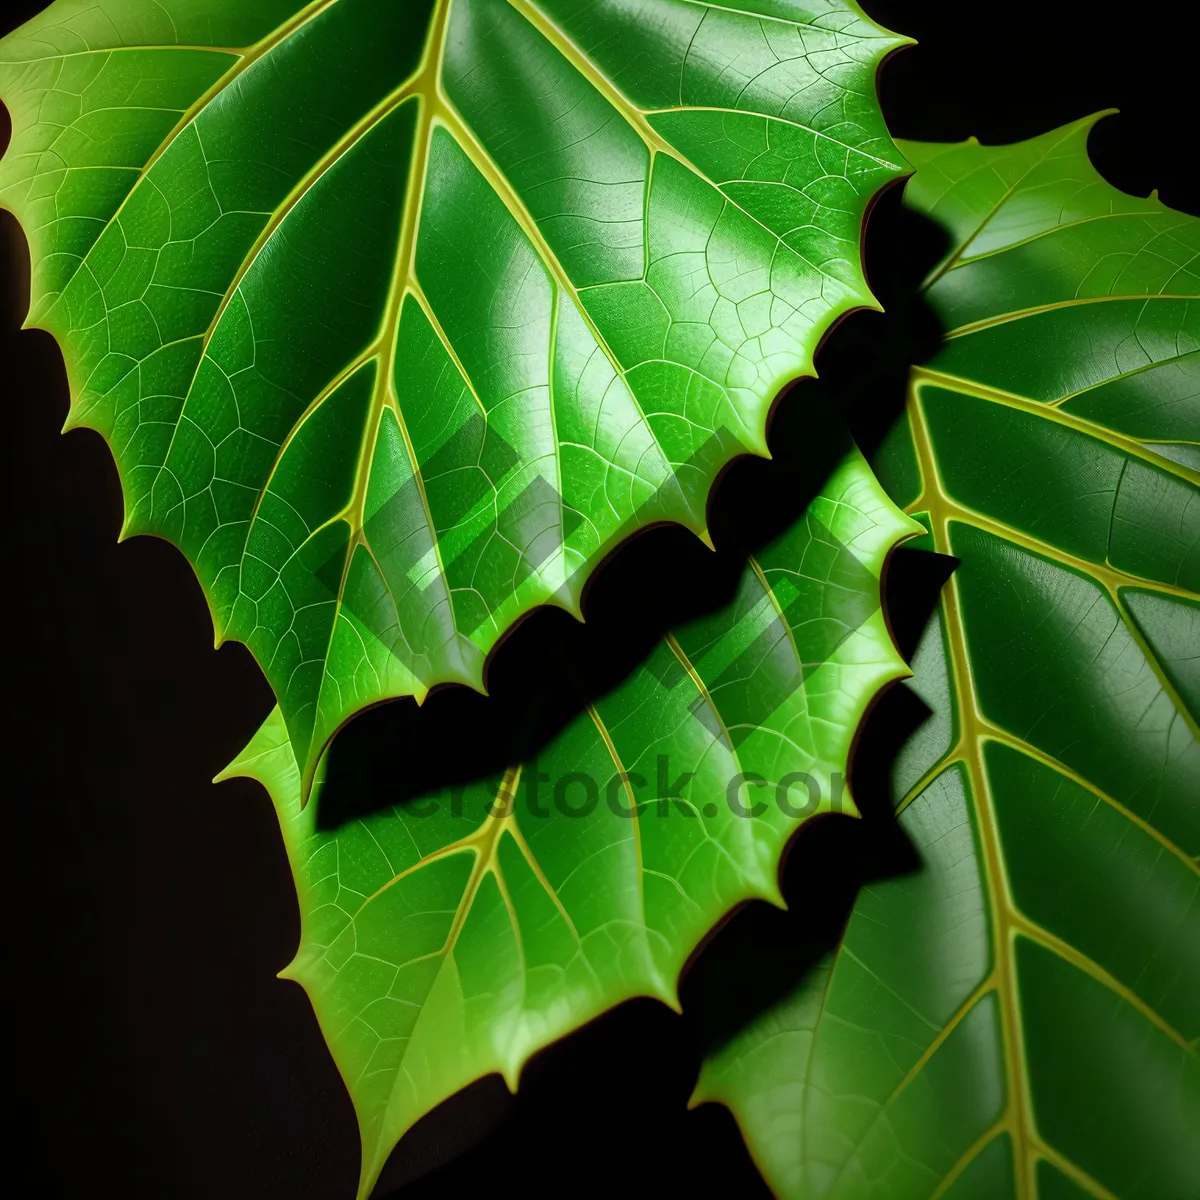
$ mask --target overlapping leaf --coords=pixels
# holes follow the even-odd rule
[[[0,170],[0,198],[22,220],[33,254],[32,322],[53,332],[63,347],[74,402],[68,424],[97,428],[113,447],[126,496],[126,533],[153,532],[176,543],[197,569],[219,637],[246,641],[271,679],[307,786],[323,748],[339,726],[369,704],[455,680],[480,688],[486,655],[520,615],[543,603],[576,610],[589,571],[633,529],[667,520],[705,534],[707,494],[715,474],[737,453],[764,453],[766,412],[785,381],[811,370],[815,344],[839,315],[872,302],[858,263],[862,219],[873,194],[901,171],[873,93],[880,58],[901,42],[869,23],[851,0],[758,0],[745,4],[592,0],[59,0],[0,45],[0,93],[14,115],[14,139]]]
[[[879,464],[892,497],[929,525],[931,547],[962,559],[914,664],[918,687],[934,714],[898,763],[900,820],[925,862],[921,872],[864,891],[837,954],[797,991],[710,1058],[697,1094],[731,1106],[767,1179],[781,1197],[1191,1197],[1200,1189],[1200,907],[1200,744],[1200,474],[1200,220],[1116,192],[1095,173],[1085,151],[1092,118],[1014,147],[903,145],[916,170],[908,201],[951,229],[955,250],[929,279],[926,294],[951,330],[944,351],[913,376],[907,417]]]
[[[678,973],[697,944],[731,907],[754,896],[778,902],[777,864],[786,841],[804,819],[819,812],[854,810],[843,784],[849,748],[867,704],[881,686],[904,672],[880,610],[879,573],[895,540],[918,529],[892,506],[855,450],[798,523],[750,562],[731,606],[670,634],[632,675],[588,708],[531,760],[457,789],[443,789],[326,832],[317,825],[324,783],[316,784],[313,803],[302,808],[298,768],[278,709],[227,774],[253,776],[266,785],[277,809],[296,882],[302,917],[302,946],[287,974],[305,986],[358,1113],[364,1147],[361,1195],[368,1193],[394,1143],[422,1114],[476,1077],[499,1071],[513,1087],[528,1055],[626,998],[651,995],[675,1006]]]

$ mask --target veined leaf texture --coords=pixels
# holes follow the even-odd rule
[[[513,1088],[528,1055],[627,998],[649,995],[677,1007],[676,980],[689,955],[729,909],[753,897],[779,902],[777,875],[783,847],[802,822],[819,813],[855,811],[844,780],[850,748],[865,709],[881,687],[905,673],[880,608],[880,571],[895,541],[920,530],[888,501],[859,452],[852,451],[796,525],[751,560],[730,606],[670,633],[634,673],[583,712],[530,761],[513,763],[503,773],[390,806],[326,832],[319,827],[323,783],[303,808],[297,763],[278,710],[226,774],[257,777],[273,796],[295,878],[302,919],[301,948],[285,974],[304,985],[354,1102],[364,1143],[360,1197],[367,1197],[396,1140],[426,1111],[480,1075],[500,1072]]]
[[[772,1188],[783,1197],[1109,1197],[1184,1200],[1200,1190],[1200,907],[1200,745],[1200,272],[1200,220],[1116,191],[1092,169],[1085,146],[1094,117],[1016,146],[902,144],[917,169],[906,199],[950,231],[954,250],[930,275],[924,292],[950,331],[943,350],[912,375],[907,414],[876,465],[892,497],[928,527],[927,546],[961,560],[914,661],[915,685],[933,713],[897,764],[899,819],[925,863],[919,872],[864,891],[837,952],[794,993],[710,1056],[696,1096],[729,1104]]]
[[[816,343],[839,315],[872,303],[858,260],[862,220],[873,195],[903,169],[875,102],[874,75],[883,56],[903,41],[872,25],[850,0],[654,0],[260,0],[60,0],[0,43],[0,94],[14,117],[14,140],[0,168],[0,200],[19,217],[33,251],[32,323],[61,343],[73,394],[69,424],[100,430],[117,460],[126,499],[125,533],[160,534],[185,552],[206,591],[218,637],[246,642],[272,682],[306,789],[331,735],[364,706],[454,680],[481,689],[486,655],[522,614],[548,603],[576,612],[588,573],[629,533],[655,522],[678,521],[706,537],[706,501],[715,474],[738,453],[766,454],[765,418],[783,384],[811,370]]]

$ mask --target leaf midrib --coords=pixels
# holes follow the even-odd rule
[[[1016,936],[1026,937],[1084,973],[1131,1006],[1188,1053],[1195,1055],[1197,1049],[1129,988],[1073,946],[1071,956],[1063,953],[1066,943],[1026,916],[1017,905],[1009,880],[982,749],[988,739],[1008,745],[1077,782],[1127,817],[1134,815],[1069,767],[989,721],[980,710],[959,602],[957,579],[953,575],[943,590],[942,607],[946,621],[945,638],[953,684],[956,740],[945,755],[910,791],[899,806],[902,812],[943,772],[960,763],[968,774],[990,916],[993,964],[988,976],[951,1021],[958,1024],[988,990],[997,991],[1007,1081],[1005,1111],[996,1123],[972,1145],[942,1182],[942,1192],[999,1133],[1007,1130],[1012,1138],[1018,1197],[1036,1195],[1035,1170],[1039,1156],[1065,1170],[1082,1187],[1103,1200],[1111,1196],[1104,1187],[1044,1142],[1036,1128],[1025,1056],[1014,951]],[[920,400],[920,384],[924,376],[971,392],[986,400],[999,400],[1054,420],[1046,406],[951,377],[917,367],[912,373],[907,408],[922,486],[918,497],[904,509],[908,515],[928,511],[934,547],[940,554],[953,555],[948,533],[951,508],[971,523],[971,514],[951,498],[942,483]],[[1117,613],[1185,720],[1188,712],[1165,679],[1156,657],[1140,639],[1118,598]],[[1146,822],[1134,821],[1199,876],[1200,869],[1186,854]],[[1063,564],[1095,579],[1092,564]],[[1140,586],[1162,590],[1158,582],[1130,576]],[[1046,547],[1046,556],[1063,561],[1057,548]],[[1074,416],[1069,423],[1091,426]]]
[[[1037,402],[923,368],[912,369],[908,407],[916,441],[919,432],[928,444],[927,464],[921,470],[923,486],[919,496],[904,509],[908,515],[928,510],[933,525],[940,525],[946,548],[939,551],[952,556],[948,528],[951,521],[960,521],[1042,557],[1100,586],[1106,592],[1128,633],[1141,652],[1153,674],[1192,734],[1200,741],[1200,726],[1126,607],[1122,593],[1124,588],[1140,588],[1190,601],[1200,599],[1189,589],[1124,571],[1105,560],[1102,564],[1081,558],[1034,535],[978,511],[954,498],[941,480],[920,401],[921,383],[928,382],[950,387],[977,398],[992,401],[1077,428],[1083,426],[1081,432],[1110,442],[1125,453],[1139,457],[1188,483],[1200,484],[1200,475],[1115,433],[1103,438],[1103,431],[1086,421]]]
[[[904,509],[907,514],[929,510],[932,525],[941,525],[946,548],[939,552],[952,555],[948,534],[949,521],[959,520],[1048,559],[1098,584],[1108,595],[1132,640],[1139,648],[1154,676],[1193,735],[1200,741],[1200,726],[1125,606],[1122,590],[1127,587],[1141,588],[1191,601],[1199,599],[1190,589],[1126,572],[1108,562],[1098,563],[1078,557],[1027,532],[1015,528],[959,502],[942,482],[920,400],[921,385],[928,383],[950,388],[979,399],[1017,409],[1109,443],[1126,455],[1139,458],[1185,482],[1200,487],[1200,475],[1129,438],[1053,406],[925,367],[912,368],[907,406],[915,444],[924,437],[927,449],[917,446],[922,486],[919,496]]]
[[[432,15],[429,36],[416,71],[400,90],[413,89],[417,110],[404,209],[381,331],[375,344],[376,376],[355,473],[354,488],[350,503],[337,519],[353,516],[322,665],[322,677],[314,708],[314,730],[319,717],[329,675],[326,666],[339,627],[348,579],[358,546],[366,547],[395,612],[399,615],[397,602],[392,586],[365,537],[365,508],[373,459],[385,409],[392,411],[403,441],[441,578],[447,583],[447,595],[453,630],[459,632],[438,535],[419,462],[403,412],[394,393],[395,354],[399,324],[409,283],[415,274],[415,256],[426,184],[435,110],[423,90],[431,85],[436,90],[441,76],[450,0],[438,0]],[[307,798],[319,762],[308,746],[304,757],[301,796]]]

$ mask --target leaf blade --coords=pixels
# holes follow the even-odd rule
[[[653,21],[625,5],[437,0],[399,6],[378,0],[277,0],[249,15],[230,0],[194,4],[109,0],[96,9],[63,0],[0,44],[0,86],[14,113],[14,143],[0,170],[0,198],[26,226],[36,271],[31,316],[63,345],[74,402],[68,424],[95,427],[113,447],[126,500],[125,533],[152,532],[178,544],[197,570],[221,638],[246,641],[269,677],[300,755],[306,791],[327,742],[363,706],[455,681],[482,689],[486,658],[521,615],[546,603],[577,613],[589,572],[635,529],[667,519],[706,535],[706,499],[717,472],[738,453],[764,454],[767,412],[785,383],[812,370],[812,352],[832,321],[872,300],[859,266],[858,239],[870,199],[904,169],[874,102],[873,72],[898,41],[864,19],[852,3],[715,6],[663,0]],[[370,371],[371,402],[362,416],[326,422],[320,446],[301,433],[315,412],[364,384]],[[355,478],[349,497],[302,516],[290,499],[330,470]],[[735,48],[748,78],[724,75],[712,53]],[[646,107],[645,88],[671,104]]]
[[[646,994],[678,1008],[677,976],[697,944],[730,908],[753,896],[779,903],[776,865],[797,826],[817,812],[854,809],[842,773],[858,721],[876,691],[903,671],[879,607],[879,574],[892,544],[915,529],[887,501],[856,451],[847,458],[802,520],[757,557],[728,607],[668,634],[635,672],[573,720],[532,758],[457,789],[441,789],[332,830],[320,829],[321,782],[315,803],[301,807],[298,768],[277,712],[223,777],[246,774],[263,782],[276,805],[303,913],[301,949],[286,974],[304,985],[356,1106],[364,1143],[362,1194],[367,1194],[394,1143],[419,1116],[474,1078],[497,1071],[514,1087],[528,1055],[625,999]],[[783,789],[791,807],[760,801],[770,788],[745,784],[756,777]]]
[[[954,248],[927,280],[927,296],[951,327],[945,349],[912,375],[907,415],[879,460],[890,494],[931,528],[933,548],[961,560],[913,662],[918,690],[934,708],[936,721],[901,757],[899,821],[927,865],[921,873],[864,890],[838,950],[812,979],[707,1059],[697,1096],[730,1105],[769,1183],[785,1195],[1185,1195],[1200,1172],[1189,1130],[1200,1107],[1196,957],[1199,830],[1192,801],[1200,781],[1194,683],[1186,643],[1200,607],[1193,555],[1200,536],[1200,478],[1153,443],[1164,407],[1183,446],[1200,434],[1199,392],[1184,372],[1196,336],[1200,280],[1178,301],[1173,293],[1200,238],[1200,222],[1109,188],[1086,159],[1089,119],[1014,147],[904,145],[917,168],[908,201],[950,226]],[[775,1061],[761,1049],[778,1029],[822,1031],[821,1084],[800,1060]],[[994,1012],[970,1053],[954,1060],[949,1042],[988,1005]],[[960,1007],[921,1002],[920,983],[931,970]],[[966,932],[967,946],[940,960],[946,924]],[[1138,272],[1146,287],[1139,301],[1109,300]],[[1073,403],[1095,389],[1113,389],[1103,410]],[[932,888],[950,895],[949,918],[927,896]],[[948,855],[947,826],[959,838]]]

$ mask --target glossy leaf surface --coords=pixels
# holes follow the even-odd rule
[[[878,466],[893,498],[929,526],[929,547],[962,559],[914,661],[917,689],[933,712],[896,764],[901,823],[925,863],[917,873],[873,886],[861,894],[839,951],[793,994],[710,1057],[696,1095],[729,1104],[772,1188],[784,1197],[1137,1197],[1182,1200],[1200,1191],[1200,871],[1200,675],[1200,476],[1193,469],[1200,444],[1200,221],[1109,187],[1086,158],[1090,119],[1014,147],[903,145],[916,171],[907,201],[951,230],[954,252],[932,273],[925,292],[951,332],[943,350],[912,378],[908,412]]]
[[[843,784],[849,748],[867,704],[882,685],[904,673],[880,610],[879,574],[891,545],[920,527],[900,516],[855,450],[794,527],[750,561],[730,606],[670,633],[636,671],[589,707],[534,757],[498,775],[420,797],[324,832],[318,822],[325,782],[317,781],[313,803],[301,807],[298,770],[278,709],[227,774],[257,777],[271,791],[294,873],[302,918],[301,948],[286,974],[304,985],[355,1104],[364,1143],[361,1194],[368,1194],[394,1143],[423,1113],[475,1078],[499,1071],[513,1088],[528,1055],[625,999],[649,995],[677,1007],[676,983],[687,957],[727,910],[754,896],[778,902],[778,865],[783,846],[802,821],[819,812],[854,810]]]
[[[678,521],[706,537],[706,499],[715,474],[737,453],[765,453],[765,417],[784,382],[811,371],[815,344],[840,314],[873,303],[859,267],[859,238],[868,201],[901,170],[875,101],[874,76],[882,56],[901,42],[868,22],[850,0],[757,0],[749,4],[606,0],[59,0],[0,44],[0,95],[13,113],[14,139],[0,169],[0,197],[24,225],[34,262],[31,322],[54,333],[64,351],[73,399],[69,423],[98,429],[113,447],[126,497],[125,531],[167,537],[192,561],[209,600],[218,637],[246,641],[271,680],[307,782],[332,733],[364,706],[455,680],[481,689],[486,655],[521,615],[545,603],[577,612],[586,576],[628,534],[653,522]]]

